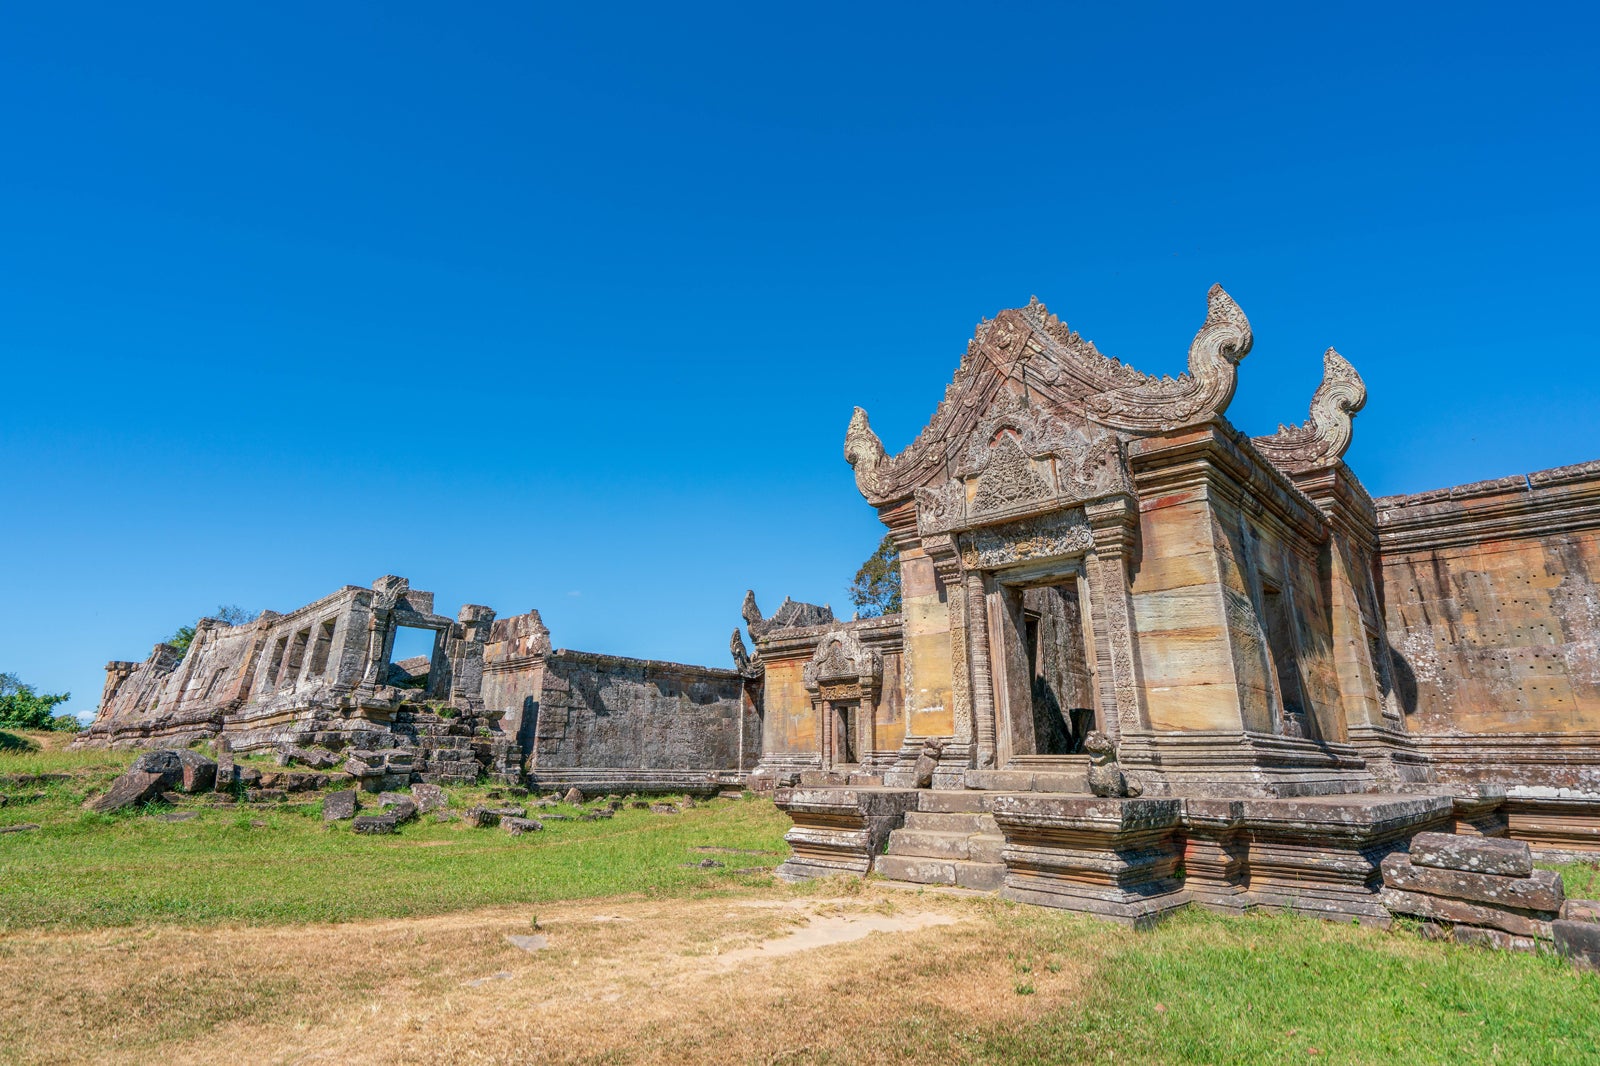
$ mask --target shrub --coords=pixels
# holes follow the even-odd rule
[[[24,683],[13,673],[0,674],[0,727],[42,730],[57,728],[54,724],[58,718],[70,718],[70,716],[56,716],[52,714],[54,707],[70,698],[70,693],[38,695],[32,686]],[[77,729],[75,718],[72,728]]]

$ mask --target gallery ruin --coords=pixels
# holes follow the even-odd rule
[[[981,322],[927,428],[892,457],[857,408],[843,445],[859,489],[899,549],[903,612],[844,622],[826,608],[787,600],[769,619],[747,595],[731,671],[555,650],[536,612],[507,618],[471,605],[454,619],[432,614],[432,597],[393,577],[238,627],[203,621],[186,655],[160,645],[145,663],[111,663],[99,716],[81,742],[144,745],[223,735],[244,751],[288,742],[338,747],[427,706],[473,717],[479,771],[540,784],[687,790],[742,784],[772,793],[794,822],[784,877],[876,873],[897,881],[965,887],[1141,924],[1189,903],[1231,911],[1266,905],[1373,922],[1417,910],[1391,857],[1425,832],[1506,839],[1550,855],[1600,855],[1600,462],[1374,501],[1342,459],[1367,391],[1354,367],[1330,347],[1305,421],[1253,439],[1225,419],[1253,335],[1239,306],[1215,286],[1183,375],[1155,378],[1104,355],[1036,301]],[[436,634],[426,661],[391,662],[395,631],[406,625]],[[1528,904],[1506,921],[1455,919],[1513,935],[1551,909]]]

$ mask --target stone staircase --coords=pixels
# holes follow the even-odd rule
[[[1005,840],[988,808],[997,793],[978,791],[929,791],[920,794],[917,809],[906,813],[904,827],[891,832],[886,853],[875,858],[873,871],[891,881],[925,885],[944,885],[988,892],[998,891],[1004,884],[1005,868],[1001,854]]]

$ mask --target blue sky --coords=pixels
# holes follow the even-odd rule
[[[1036,295],[1103,350],[1152,372],[1177,372],[1213,281],[1230,289],[1257,336],[1229,416],[1252,434],[1301,418],[1330,343],[1359,367],[1371,390],[1348,459],[1375,494],[1408,492],[1600,457],[1595,368],[1597,17],[1588,5],[1482,5],[627,6],[61,3],[0,13],[0,353],[7,404],[0,425],[0,666],[92,710],[108,659],[143,659],[157,640],[220,603],[288,610],[345,584],[403,573],[452,613],[464,601],[543,613],[559,646],[721,664],[745,587],[770,611],[786,594],[848,608],[844,588],[881,533],[840,455],[851,405],[862,404],[892,451],[923,426],[978,320]]]

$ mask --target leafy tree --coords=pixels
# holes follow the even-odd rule
[[[67,715],[55,716],[52,712],[54,707],[70,698],[70,693],[39,695],[32,686],[22,682],[14,673],[0,673],[0,727],[42,730],[67,727],[58,723],[61,718],[71,722],[70,728],[78,729],[77,720]]]
[[[901,612],[901,578],[896,548],[891,534],[886,534],[875,551],[860,567],[850,588],[850,599],[864,618]]]
[[[259,617],[260,611],[250,612],[236,605],[220,605],[212,616],[231,626],[235,626],[247,623]],[[183,625],[164,642],[178,650],[180,655],[186,652],[192,642],[196,629],[195,625]]]

